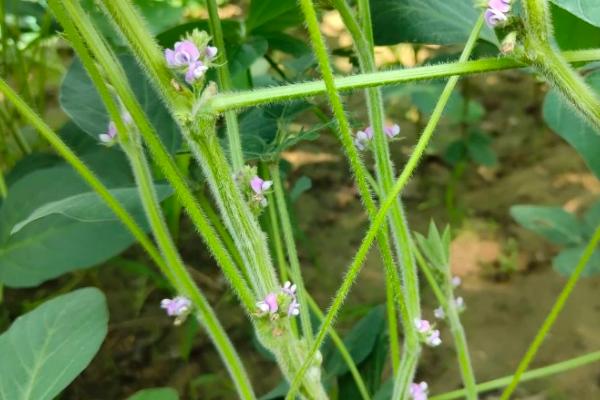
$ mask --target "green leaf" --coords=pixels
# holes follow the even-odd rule
[[[229,69],[233,79],[238,78],[240,74],[246,74],[247,71],[254,62],[266,54],[268,48],[268,44],[267,40],[261,37],[257,37],[253,38],[250,38],[246,41],[232,48],[227,50],[229,62]]]
[[[485,113],[483,106],[478,102],[474,100],[470,100],[465,105],[465,99],[459,92],[453,92],[450,97],[444,111],[443,115],[453,123],[458,123],[462,122],[469,123],[473,123],[481,120]],[[400,91],[400,95],[410,95],[413,103],[421,112],[429,116],[433,111],[444,88],[445,84],[440,82],[426,84],[414,84]]]
[[[87,268],[101,263],[122,252],[133,243],[134,239],[121,223],[115,220],[84,222],[58,214],[51,214],[25,225],[17,233],[10,235],[15,225],[27,219],[40,207],[91,191],[89,187],[70,166],[60,164],[53,167],[40,170],[27,174],[10,186],[9,195],[0,209],[0,282],[12,287],[31,287],[75,269]],[[87,165],[98,174],[105,185],[110,188],[134,187],[134,183],[127,161],[121,152],[102,147],[96,152],[88,155],[83,158]],[[143,213],[135,211],[140,209],[139,205],[132,204],[135,218],[143,227],[147,226]],[[102,209],[94,207],[90,215]]]
[[[600,224],[600,201],[598,201],[590,207],[584,214],[583,218],[585,225],[586,231],[591,238],[594,232]]]
[[[373,28],[376,45],[393,45],[399,43],[456,44],[466,42],[470,33],[481,12],[474,7],[472,0],[453,0],[449,1],[431,0],[371,0],[370,5],[373,24]],[[479,37],[496,44],[497,40],[493,31],[485,25]]]
[[[287,28],[298,25],[303,21],[303,17],[296,0],[252,0],[246,22],[248,32],[273,32],[282,31]]]
[[[595,26],[600,27],[600,3],[596,0],[551,0],[554,4],[567,10],[578,17]]]
[[[94,288],[85,288],[55,298],[44,303],[32,311],[19,317],[0,338],[0,398],[8,400],[52,400],[85,369],[97,352],[107,333],[108,313],[104,296],[100,291]]]
[[[11,231],[12,236],[29,224],[54,214],[59,214],[65,217],[73,219],[77,221],[90,223],[112,221],[118,221],[117,217],[96,192],[92,191],[73,195],[56,201],[47,203],[36,209],[24,220],[14,225]],[[128,187],[111,189],[110,191],[121,204],[129,211],[134,214],[142,214],[143,210],[139,196],[137,187]],[[157,185],[156,190],[159,200],[162,200],[172,193],[171,188],[167,185]]]
[[[493,166],[497,164],[497,158],[496,154],[491,146],[491,138],[487,135],[481,132],[474,132],[469,135],[467,142],[467,149],[470,157],[475,163],[486,166]]]
[[[133,395],[127,398],[127,400],[178,400],[179,396],[176,390],[172,388],[153,388],[149,389],[145,389],[137,392]]]
[[[547,95],[544,103],[543,112],[544,118],[549,127],[576,149],[596,177],[600,178],[600,132],[596,131],[565,101],[557,90],[553,89]],[[600,91],[600,72],[595,72],[588,77],[587,81],[596,91]]]
[[[553,260],[553,268],[560,274],[564,276],[570,276],[576,267],[585,249],[585,245],[562,250]],[[589,277],[600,273],[600,251],[596,249],[582,273],[582,277]]]
[[[97,140],[99,134],[106,132],[109,121],[109,117],[105,107],[90,78],[78,59],[71,64],[61,86],[59,98],[62,108],[81,129]],[[146,114],[168,150],[174,152],[179,149],[181,142],[181,136],[177,126],[170,114],[146,77],[137,64],[133,57],[124,55],[119,58],[126,73],[132,89]]]
[[[577,245],[585,241],[584,228],[582,223],[572,214],[567,212],[561,208],[529,205],[517,205],[510,208],[510,215],[522,226],[542,236],[552,242],[559,245]]]
[[[467,153],[467,149],[465,141],[461,139],[462,140],[457,140],[450,143],[447,147],[443,155],[444,160],[448,163],[453,166],[457,165],[460,162],[466,160]]]
[[[562,8],[552,5],[551,9],[556,41],[559,46],[562,50],[571,50],[595,48],[600,47],[600,28],[590,24],[574,15]]]
[[[292,202],[296,202],[301,195],[312,188],[312,180],[306,176],[302,176],[297,180],[292,188],[289,193],[289,197]]]
[[[370,310],[368,314],[357,323],[350,331],[343,340],[355,363],[358,364],[365,360],[372,351],[379,335],[385,328],[385,310],[382,305],[378,305]],[[331,357],[327,358],[324,364],[324,368],[329,376],[338,376],[348,372],[348,367],[339,352],[335,351]]]

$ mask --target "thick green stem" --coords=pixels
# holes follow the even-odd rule
[[[558,89],[574,108],[600,132],[600,98],[585,82],[581,76],[570,66],[559,50],[552,45],[553,35],[553,28],[549,6],[547,0],[523,0],[523,7],[525,18],[525,24],[522,57],[547,79],[554,86]]]
[[[65,30],[105,103],[110,113],[117,113],[113,99],[110,95],[103,77],[99,72],[87,49],[93,50],[98,62],[103,68],[107,77],[137,126],[156,162],[175,191],[194,225],[199,231],[223,272],[244,306],[247,312],[253,312],[255,300],[253,296],[223,244],[213,229],[177,166],[164,147],[153,128],[149,123],[141,107],[130,88],[118,61],[92,26],[89,18],[81,8],[78,2],[73,0],[63,1],[61,6],[57,0],[51,0],[49,4]],[[123,127],[116,126],[119,131],[126,131]],[[64,14],[66,9],[69,15]]]
[[[553,306],[519,364],[510,385],[506,388],[501,397],[501,400],[507,400],[515,390],[523,374],[528,368],[565,305],[581,275],[590,259],[596,250],[600,242],[600,226],[598,226],[595,231],[592,237],[586,246],[576,266]]]
[[[313,334],[309,310],[307,306],[307,294],[302,277],[300,263],[295,243],[293,232],[293,228],[290,221],[290,217],[288,212],[286,199],[284,194],[283,183],[280,172],[278,163],[273,163],[270,169],[271,176],[273,180],[273,184],[275,196],[275,204],[279,214],[279,218],[288,255],[288,259],[291,270],[291,276],[297,287],[298,298],[301,305],[300,309],[300,313],[303,335],[306,339],[307,344],[311,345]]]
[[[132,140],[122,146],[131,164],[144,210],[155,239],[167,264],[167,268],[163,272],[171,281],[179,293],[189,298],[194,306],[199,321],[205,328],[221,357],[233,380],[241,399],[255,399],[251,384],[244,367],[234,347],[207,300],[194,282],[181,259],[171,236],[154,189],[152,174],[144,154],[141,140],[134,134]],[[121,117],[117,114],[115,121]]]
[[[221,25],[219,17],[217,4],[215,0],[207,0],[206,5],[208,10],[210,27],[214,42],[218,50],[218,55],[216,63],[223,63],[217,70],[219,87],[222,91],[227,92],[233,89],[229,72],[229,66],[227,62],[226,48]],[[224,113],[225,117],[227,137],[229,146],[229,150],[232,167],[235,172],[240,171],[244,164],[244,160],[237,117],[235,111],[231,110]]]
[[[242,195],[233,178],[233,173],[219,144],[215,128],[215,120],[213,116],[199,115],[198,120],[198,126],[184,128],[184,136],[190,148],[195,159],[202,169],[224,222],[234,240],[245,263],[255,295],[261,299],[278,289],[279,285],[271,261],[266,239],[256,219]]]
[[[522,381],[528,381],[542,378],[558,374],[596,362],[600,361],[600,351],[591,353],[564,361],[529,371],[520,376]],[[514,376],[510,375],[479,384],[476,387],[478,393],[495,390],[503,387],[509,384],[512,380]],[[429,400],[453,400],[465,397],[465,389],[432,396]]]
[[[456,75],[460,76],[528,67],[527,64],[507,57],[496,58],[484,58],[472,61],[451,63],[424,66],[406,69],[383,71],[336,78],[334,82],[338,91],[349,91],[371,87],[395,85],[410,82],[450,77]],[[222,93],[214,97],[205,104],[206,112],[222,112],[233,109],[238,109],[265,104],[325,94],[327,90],[324,81],[313,81],[233,93]],[[570,63],[588,62],[600,60],[600,49],[568,51],[562,53],[565,60]]]
[[[4,199],[5,198],[7,197],[8,193],[7,185],[6,184],[3,171],[0,168],[0,198]]]
[[[453,338],[458,358],[458,362],[463,382],[465,386],[465,397],[469,400],[477,400],[477,393],[476,382],[469,353],[468,346],[464,329],[460,321],[459,314],[454,301],[454,295],[452,289],[451,276],[449,267],[444,267],[444,273],[446,293],[439,286],[429,266],[417,248],[415,246],[415,255],[421,270],[429,284],[435,296],[445,313]]]

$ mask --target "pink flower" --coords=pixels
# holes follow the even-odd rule
[[[296,289],[297,289],[296,285],[291,283],[290,281],[286,281],[283,287],[282,286],[282,291],[290,296],[296,296]]]
[[[416,328],[419,333],[426,333],[430,331],[431,329],[431,325],[428,320],[416,319],[414,320]]]
[[[398,124],[394,124],[385,127],[384,130],[385,133],[390,139],[393,138],[399,134],[401,129],[400,130],[400,126]]]
[[[413,400],[427,400],[428,398],[427,391],[428,393],[428,387],[427,383],[423,381],[424,382],[418,383],[412,383],[409,390],[409,393],[412,399]]]
[[[186,66],[198,60],[200,56],[200,52],[197,47],[192,41],[188,40],[184,40],[176,43],[175,42],[174,49],[166,49],[164,55],[165,53],[165,58],[169,67],[176,68]]]
[[[266,313],[273,314],[277,312],[279,308],[277,301],[277,295],[274,293],[268,293],[264,300],[257,303],[256,304],[259,309],[262,313]]]
[[[160,307],[166,310],[168,316],[173,316],[178,317],[182,316],[186,314],[190,311],[191,307],[191,301],[187,298],[183,296],[177,296],[172,299],[162,299]]]
[[[195,61],[190,63],[188,67],[187,71],[185,75],[185,79],[187,83],[192,84],[198,79],[202,77],[208,69],[201,61]]]
[[[256,176],[251,180],[250,185],[252,189],[257,195],[261,195],[265,192],[272,186],[273,182],[271,181],[266,181],[257,176]]]
[[[511,8],[510,4],[510,0],[490,0],[488,4],[489,9],[493,9],[503,13],[505,13],[509,12]]]
[[[441,306],[437,308],[433,311],[435,318],[442,320],[445,318],[445,312]]]
[[[435,347],[439,346],[442,342],[440,336],[440,331],[438,330],[433,330],[431,331],[430,331],[425,340],[426,344],[431,347]]]
[[[300,305],[295,297],[294,297],[291,302],[288,308],[288,313],[287,311],[288,316],[295,316],[299,315],[300,312],[299,307],[300,309]]]

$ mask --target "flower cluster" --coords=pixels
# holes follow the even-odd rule
[[[99,139],[101,143],[107,146],[111,146],[116,143],[118,131],[114,122],[110,121],[106,132],[99,135]],[[132,124],[133,122],[131,115],[127,112],[124,112],[122,115],[123,122],[128,125]]]
[[[421,340],[427,345],[431,347],[435,347],[439,346],[442,342],[440,336],[440,331],[434,328],[429,321],[416,318],[414,322],[417,330],[421,337]]]
[[[489,0],[487,9],[485,13],[485,19],[487,23],[490,27],[494,27],[508,20],[508,14],[511,9],[511,0]]]
[[[265,208],[268,204],[266,196],[274,183],[269,180],[265,180],[258,176],[256,167],[248,166],[244,166],[241,170],[233,174],[233,179],[245,198],[252,211],[257,215],[261,213],[263,208]]]
[[[428,385],[425,381],[418,383],[412,383],[410,387],[409,392],[410,395],[412,400],[427,400],[428,398]]]
[[[277,294],[274,292],[267,294],[263,300],[256,303],[259,311],[258,313],[260,316],[269,315],[273,319],[278,319],[279,317],[287,315],[289,317],[299,315],[300,304],[297,300],[296,291],[297,290],[296,285],[288,281],[287,281]]]
[[[185,39],[175,43],[173,49],[166,49],[164,53],[166,61],[169,67],[184,73],[185,81],[189,84],[193,84],[201,80],[215,58],[218,52],[217,48],[208,45],[209,37],[205,32],[200,32],[195,30]]]
[[[177,296],[172,299],[163,299],[160,304],[161,308],[165,310],[168,316],[175,317],[174,325],[181,325],[185,320],[191,311],[192,307],[191,300],[183,296]]]
[[[355,136],[354,142],[357,148],[361,151],[367,148],[369,144],[373,138],[374,134],[373,128],[370,126],[361,131],[358,131]],[[399,135],[400,131],[400,127],[397,123],[392,125],[388,125],[384,127],[384,132],[389,139],[392,139]]]

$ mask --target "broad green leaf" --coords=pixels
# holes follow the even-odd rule
[[[343,340],[355,363],[358,364],[365,360],[372,350],[379,335],[385,327],[385,311],[383,306],[379,305],[371,309],[368,314],[357,323],[346,336]],[[325,361],[324,368],[329,376],[336,376],[344,374],[348,371],[347,365],[339,353],[335,351],[332,356]]]
[[[598,201],[590,207],[585,213],[583,217],[584,222],[587,233],[591,237],[596,229],[600,226],[600,201]]]
[[[576,247],[568,248],[561,251],[553,260],[553,268],[559,273],[564,276],[570,276],[576,267],[585,249],[585,245]],[[588,277],[600,273],[600,250],[596,250],[593,254],[585,268],[582,274],[583,277]]]
[[[585,241],[583,224],[573,214],[569,213],[561,208],[529,205],[517,205],[510,208],[511,216],[522,226],[542,236],[552,242],[559,245],[577,245]]]
[[[467,142],[467,149],[470,157],[475,163],[486,166],[493,166],[497,164],[497,157],[491,145],[491,138],[482,132],[472,132],[469,136]]]
[[[127,398],[127,400],[178,400],[179,396],[176,390],[172,388],[153,388],[149,389],[145,389],[137,392],[133,395]]]
[[[299,8],[297,0],[252,0],[246,22],[247,30],[254,33],[259,32],[273,32],[282,31],[289,27],[298,25],[303,21],[302,14]]]
[[[54,214],[58,214],[77,221],[90,223],[112,221],[118,221],[118,218],[100,197],[97,193],[91,191],[73,195],[56,201],[47,203],[36,209],[24,220],[14,225],[11,231],[12,236],[29,224]],[[117,188],[111,189],[111,192],[120,203],[133,214],[141,214],[143,210],[137,187],[128,187],[126,188]],[[157,185],[156,190],[159,200],[166,198],[172,191],[168,185]]]
[[[552,16],[554,27],[556,42],[562,50],[570,50],[596,48],[600,47],[600,27],[592,25],[560,7],[552,5]]]
[[[567,10],[578,17],[595,26],[600,27],[600,3],[596,0],[551,0],[554,4]]]
[[[549,127],[576,149],[596,177],[600,178],[600,132],[598,132],[581,117],[563,98],[556,90],[552,89],[548,94],[544,102],[543,112],[544,118]],[[600,72],[595,72],[588,77],[587,81],[595,90],[600,92]]]
[[[371,0],[370,3],[375,41],[377,45],[391,45],[405,42],[435,44],[456,44],[466,42],[469,35],[480,13],[474,6],[474,0]],[[493,43],[497,43],[495,33],[485,25],[479,37]]]
[[[289,193],[289,197],[292,202],[296,202],[302,194],[312,188],[312,180],[306,176],[302,176],[297,180],[292,188]]]
[[[230,49],[228,49],[229,69],[233,79],[237,78],[241,74],[246,74],[247,71],[254,62],[266,54],[268,47],[268,43],[266,39],[259,37],[251,38],[244,42]]]
[[[96,288],[84,288],[55,298],[44,303],[32,311],[19,317],[0,338],[0,400],[52,400],[85,369],[99,349],[107,333],[108,312],[104,295]]]
[[[122,252],[134,242],[133,238],[120,222],[113,220],[93,222],[83,222],[62,215],[52,214],[28,224],[14,234],[10,235],[15,225],[25,220],[38,209],[49,203],[55,202],[90,191],[87,185],[69,165],[61,164],[53,167],[40,170],[27,174],[10,186],[8,196],[0,209],[0,282],[12,287],[31,287],[70,271],[99,264]],[[116,150],[101,147],[97,152],[85,156],[84,161],[95,171],[109,188],[133,187],[134,183],[128,163],[122,153]],[[147,227],[143,213],[137,212],[134,216],[141,225]],[[139,205],[135,205],[133,211],[139,210]]]
[[[92,82],[79,60],[75,60],[71,65],[65,77],[61,86],[59,98],[62,108],[81,129],[97,140],[99,134],[106,132],[109,121],[109,117],[105,107]],[[174,152],[180,148],[181,136],[178,128],[168,111],[148,80],[135,61],[131,56],[121,56],[119,58],[127,75],[132,89],[146,114],[168,150]]]

